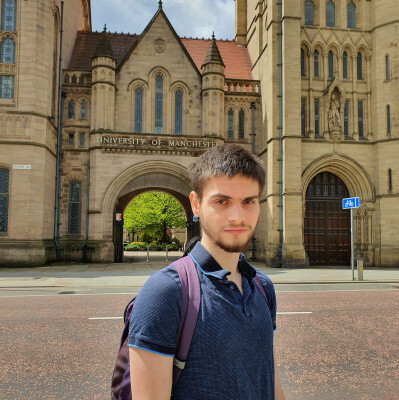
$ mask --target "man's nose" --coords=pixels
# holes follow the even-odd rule
[[[229,218],[229,222],[235,222],[235,223],[244,221],[245,217],[243,208],[241,204],[236,204],[238,205],[233,205],[230,209]]]

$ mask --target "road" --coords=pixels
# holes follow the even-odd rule
[[[362,284],[314,285],[276,285],[279,314],[277,320],[276,345],[279,374],[288,400],[398,399],[399,385],[399,284]],[[125,289],[85,289],[73,290],[54,288],[0,290],[0,333],[1,341],[0,364],[0,400],[55,400],[108,399],[111,374],[117,351],[122,325],[121,317],[125,305],[137,289],[130,293]]]

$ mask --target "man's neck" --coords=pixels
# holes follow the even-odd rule
[[[222,268],[231,272],[231,279],[235,278],[238,272],[238,264],[240,253],[235,253],[227,252],[221,248],[217,245],[207,236],[204,233],[201,242],[201,243],[205,249],[209,252]]]

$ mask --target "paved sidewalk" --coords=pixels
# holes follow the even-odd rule
[[[0,268],[0,288],[34,288],[53,287],[74,288],[127,287],[141,287],[152,273],[164,267],[167,263],[161,256],[157,259],[148,263],[144,260],[131,258],[132,262],[117,264],[73,264],[69,265],[61,264],[30,268]],[[352,273],[350,267],[344,268],[323,268],[289,269],[265,268],[263,263],[253,262],[252,264],[270,277],[275,284],[338,283],[352,283]],[[364,280],[360,283],[399,283],[399,269],[372,268],[364,270]],[[169,259],[170,263],[180,255],[172,253]],[[355,280],[357,275],[355,270]]]

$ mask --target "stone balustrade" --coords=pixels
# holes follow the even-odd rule
[[[80,71],[64,71],[63,74],[63,84],[66,85],[74,85],[78,86],[85,85],[91,85],[91,74],[86,72]]]
[[[226,93],[233,94],[260,95],[260,82],[251,80],[242,80],[226,79],[225,82],[224,90]]]

